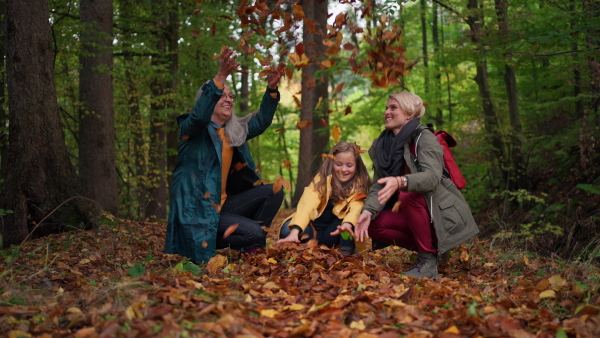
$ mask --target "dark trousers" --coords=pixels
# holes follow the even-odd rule
[[[341,225],[342,219],[338,218],[332,211],[334,205],[330,202],[327,207],[320,217],[316,219],[312,222],[312,227],[309,223],[309,225],[300,236],[301,238],[301,242],[306,243],[309,239],[315,238],[313,228],[313,226],[317,233],[316,238],[319,244],[323,244],[329,247],[332,247],[339,244],[342,250],[351,252],[354,251],[355,244],[353,239],[347,240],[343,239],[340,235],[333,236],[329,234],[335,231],[338,225]],[[289,224],[291,220],[283,223],[280,233],[280,238],[286,238],[290,233]]]
[[[266,246],[266,237],[267,233],[261,228],[263,226],[270,227],[272,222],[283,202],[284,193],[282,189],[278,193],[274,193],[272,184],[255,186],[251,189],[236,195],[228,196],[224,204],[221,209],[219,225],[217,235],[217,249],[229,247],[236,250],[246,251],[254,248]],[[237,224],[235,231],[228,236],[224,238],[224,234],[229,227]]]

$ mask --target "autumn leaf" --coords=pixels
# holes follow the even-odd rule
[[[298,43],[295,47],[295,53],[300,56],[304,54],[305,52],[305,48],[303,43]]]
[[[200,9],[196,9],[193,11],[193,15],[195,15],[199,13],[200,11]]]
[[[188,135],[183,135],[181,139],[183,141],[184,141],[188,140],[190,136]]]
[[[273,191],[276,195],[280,191],[282,187],[281,176],[277,176],[277,177],[273,185]]]
[[[350,105],[348,105],[345,110],[345,112],[344,116],[345,116],[351,113],[352,111],[352,109]]]
[[[359,193],[355,195],[353,199],[359,201],[364,199],[369,196],[368,195],[364,193]]]
[[[211,273],[214,273],[221,270],[225,265],[227,261],[227,257],[219,254],[210,259],[207,264],[206,267],[207,271]]]
[[[338,84],[332,93],[333,94],[340,92],[343,87],[344,87],[345,83],[346,82],[340,82],[342,83]]]
[[[279,128],[274,131],[276,132],[281,132],[285,130],[285,128]]]
[[[290,53],[289,55],[288,53],[288,57],[293,64],[296,68],[301,68],[306,67],[309,63],[310,65],[310,61],[308,58],[305,54]]]
[[[204,198],[207,199],[209,198],[211,194],[210,191],[206,191],[204,194]]]
[[[194,30],[190,30],[190,34],[194,35],[195,36],[199,36],[200,34],[198,30],[192,29]]]
[[[302,105],[299,99],[294,95],[293,96],[294,102],[295,102],[298,108],[298,109],[302,109]]]
[[[321,157],[324,162],[327,158],[333,159],[331,160],[335,160],[335,156],[332,155],[327,153],[323,153],[322,152]]]
[[[304,19],[305,15],[305,14],[301,5],[293,5],[292,7],[294,19],[296,21],[301,21]]]
[[[216,23],[213,23],[211,26],[210,32],[211,30],[211,36],[215,36],[216,32]]]
[[[239,171],[245,167],[248,166],[248,163],[244,163],[238,162],[234,164],[234,167],[235,171]]]
[[[301,130],[305,128],[306,127],[312,126],[312,122],[304,120],[302,121],[300,121],[296,123],[297,128]]]
[[[239,224],[240,223],[235,223],[237,224],[230,225],[225,231],[223,235],[223,238],[226,238],[233,233],[234,233],[237,228]]]
[[[290,169],[291,167],[291,162],[287,159],[283,159],[284,166],[282,167],[285,169]]]
[[[398,213],[400,211],[401,201],[396,201],[393,206],[391,210],[394,213]]]
[[[336,125],[332,127],[332,136],[333,140],[337,143],[339,142],[339,139],[342,134],[342,132],[339,126],[337,125]]]
[[[326,128],[328,127],[327,121],[323,118],[320,119],[320,120],[323,127]]]

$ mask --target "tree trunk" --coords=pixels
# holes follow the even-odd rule
[[[8,120],[8,116],[4,107],[6,99],[5,94],[6,79],[5,62],[5,29],[0,29],[0,54],[1,58],[0,63],[0,187],[2,183],[2,180],[6,174],[7,157],[8,135],[8,130],[7,126]],[[0,0],[0,7],[1,27],[5,27],[5,17],[4,13],[5,4],[4,0]]]
[[[429,97],[429,70],[428,47],[427,31],[426,10],[426,0],[420,0],[420,4],[421,8],[420,9],[421,23],[422,45],[422,52],[424,71],[424,89],[425,97]]]
[[[434,94],[433,92],[435,103],[435,118],[438,128],[442,127],[444,123],[442,107],[442,93],[441,74],[439,64],[437,61],[435,64],[435,73]],[[433,49],[434,56],[436,60],[441,59],[443,64],[443,56],[439,57],[440,49],[438,18],[439,13],[438,8],[438,4],[432,0],[432,10],[433,14],[432,27],[432,40],[434,51]]]
[[[313,110],[321,97],[323,99],[320,107],[325,113],[328,108],[328,79],[325,75],[315,78],[315,74],[318,68],[317,61],[324,57],[327,47],[322,44],[323,35],[312,33],[306,24],[304,25],[303,34],[303,43],[305,47],[305,52],[308,58],[314,62],[303,68],[302,81],[302,95],[301,102],[302,106],[300,120],[312,122],[312,126],[307,126],[300,131],[300,143],[298,167],[298,178],[296,182],[295,194],[292,199],[292,205],[296,205],[305,189],[309,184],[321,165],[320,154],[324,149],[329,139],[329,130],[321,125],[321,118],[328,120],[327,114],[319,115]],[[328,10],[326,0],[302,0],[306,20],[314,20],[317,32],[326,32]],[[309,88],[309,83],[314,79],[314,88]]]
[[[508,153],[510,157],[510,163],[513,165],[508,169],[509,179],[509,190],[517,190],[525,187],[526,170],[523,152],[522,129],[518,104],[518,96],[516,74],[515,68],[510,65],[508,60],[505,67],[504,79],[507,93],[509,114],[511,126],[510,139],[510,148]],[[497,14],[500,33],[505,45],[509,44],[510,33],[506,16],[507,14],[507,9],[505,0],[495,0],[495,5]],[[509,57],[506,53],[504,57]]]
[[[166,141],[165,120],[163,116],[166,107],[165,96],[168,86],[162,71],[156,71],[155,78],[151,84],[152,99],[151,108],[151,115],[149,169],[148,201],[146,207],[146,218],[166,219],[166,201],[167,197],[166,188],[166,180],[165,176],[166,170]],[[155,27],[157,43],[156,47],[159,55],[152,58],[151,63],[154,69],[159,69],[166,66],[165,58],[166,52],[166,36],[167,20],[162,1],[155,0],[154,4],[156,23]]]
[[[63,132],[60,123],[54,79],[49,16],[49,3],[44,0],[7,0],[6,5],[6,54],[9,109],[10,121],[7,174],[0,196],[0,208],[15,212],[1,218],[0,224],[4,246],[21,243],[27,236],[32,227],[39,225],[33,237],[75,227],[95,225],[100,212],[88,200],[80,198],[81,189],[72,164],[69,159]],[[45,218],[52,212],[52,217]],[[74,198],[63,205],[60,204]]]
[[[476,75],[475,80],[478,86],[479,92],[482,102],[485,129],[491,144],[493,148],[491,154],[492,155],[491,162],[499,161],[496,168],[499,168],[501,176],[505,181],[507,177],[506,170],[506,160],[504,156],[504,144],[499,127],[499,122],[496,111],[494,107],[488,81],[487,63],[482,46],[482,30],[483,18],[478,7],[478,0],[469,0],[467,6],[470,13],[466,20],[471,30],[470,38],[477,48],[480,54],[478,60],[476,60]]]
[[[171,7],[169,17],[169,28],[168,33],[170,68],[170,90],[172,98],[178,97],[178,79],[177,75],[179,71],[179,52],[178,48],[179,32],[179,1],[169,1]],[[170,189],[172,182],[172,177],[171,173],[174,171],[177,161],[177,152],[179,141],[179,132],[178,127],[175,121],[176,116],[179,115],[179,102],[174,99],[170,99],[167,104],[171,109],[170,118],[166,125],[168,126],[167,141],[167,147],[168,151],[167,156],[168,186]]]
[[[82,0],[80,6],[81,10],[80,19],[82,26],[81,34],[82,50],[80,57],[81,68],[79,83],[79,95],[81,104],[79,128],[79,175],[85,196],[99,202],[104,209],[116,215],[119,211],[118,187],[115,152],[115,137],[113,103],[112,67],[113,63],[112,42],[113,5],[111,0]]]

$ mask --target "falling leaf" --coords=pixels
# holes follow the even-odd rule
[[[285,131],[285,128],[279,128],[274,131],[276,132],[280,132]]]
[[[339,126],[337,125],[336,125],[332,127],[332,136],[333,140],[337,143],[339,142],[339,139],[342,134],[342,132]]]
[[[294,19],[296,21],[300,21],[304,19],[305,15],[305,14],[301,5],[293,5],[292,7]]]
[[[345,110],[345,112],[344,116],[345,116],[351,113],[352,111],[352,109],[350,105],[348,105]]]
[[[208,248],[208,243],[205,241],[202,242],[202,247],[206,248],[207,246]]]
[[[287,159],[283,159],[284,166],[282,167],[285,169],[290,169],[291,167],[291,162]]]
[[[205,0],[196,0],[197,3],[201,3]]]
[[[301,130],[306,127],[312,126],[312,122],[306,120],[302,120],[302,121],[297,122],[296,127]]]
[[[211,202],[211,206],[217,210],[217,212],[220,212],[221,208],[221,205],[219,205],[213,202]]]
[[[359,201],[364,199],[369,196],[368,195],[364,193],[359,193],[355,195],[353,199]]]
[[[219,254],[217,254],[217,255],[211,258],[208,262],[206,266],[207,271],[211,273],[214,273],[221,270],[225,265],[227,262],[227,257]]]
[[[310,64],[310,61],[308,57],[304,54],[298,55],[300,54],[295,53],[291,53],[287,55],[289,56],[288,57],[293,64],[296,68],[302,68]]]
[[[211,36],[215,36],[216,32],[216,23],[213,23],[211,26],[210,33],[211,31]]]
[[[300,56],[304,54],[305,52],[305,48],[303,43],[298,43],[295,48],[295,53]]]
[[[394,213],[398,213],[400,210],[401,201],[396,201],[393,206],[391,210]]]
[[[183,141],[184,141],[188,140],[190,136],[189,135],[185,135],[180,139]]]
[[[314,109],[315,110],[317,110],[321,104],[323,100],[323,99],[322,95],[320,98],[319,96],[319,99]]]
[[[335,156],[334,156],[331,154],[326,153],[322,153],[321,156],[322,160],[324,161],[328,158],[333,159],[331,160],[335,160]]]
[[[299,99],[294,95],[293,97],[294,101],[296,104],[298,108],[298,109],[302,109],[302,105]]]
[[[249,166],[248,165],[248,163],[245,163],[237,162],[234,166],[235,171],[239,171],[245,167]]]
[[[282,180],[281,176],[277,176],[277,177],[273,185],[273,191],[276,195],[281,190],[282,186]]]
[[[191,34],[195,36],[199,36],[200,34],[198,30],[190,30],[190,34]]]
[[[195,9],[193,12],[194,15],[198,14],[200,11],[200,9]]]
[[[322,120],[320,120],[323,127],[326,128],[328,127],[327,121],[323,118],[320,119]]]
[[[208,191],[204,193],[204,198],[207,199],[209,198],[211,194],[210,191]]]
[[[229,236],[233,233],[234,233],[237,228],[239,224],[240,223],[235,223],[237,224],[230,225],[225,231],[223,235],[223,238],[227,238]]]
[[[340,92],[343,87],[344,87],[345,83],[346,82],[340,82],[342,83],[338,84],[332,94],[334,94]]]

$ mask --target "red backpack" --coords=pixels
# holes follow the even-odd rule
[[[453,136],[446,132],[447,131],[439,130],[434,132],[434,136],[435,135],[439,143],[443,146],[444,172],[451,179],[458,189],[464,188],[467,182],[454,159],[454,158],[450,149],[451,147],[455,147],[457,143]],[[415,153],[418,158],[417,148],[418,142],[421,136],[422,132],[418,136],[415,143]]]

